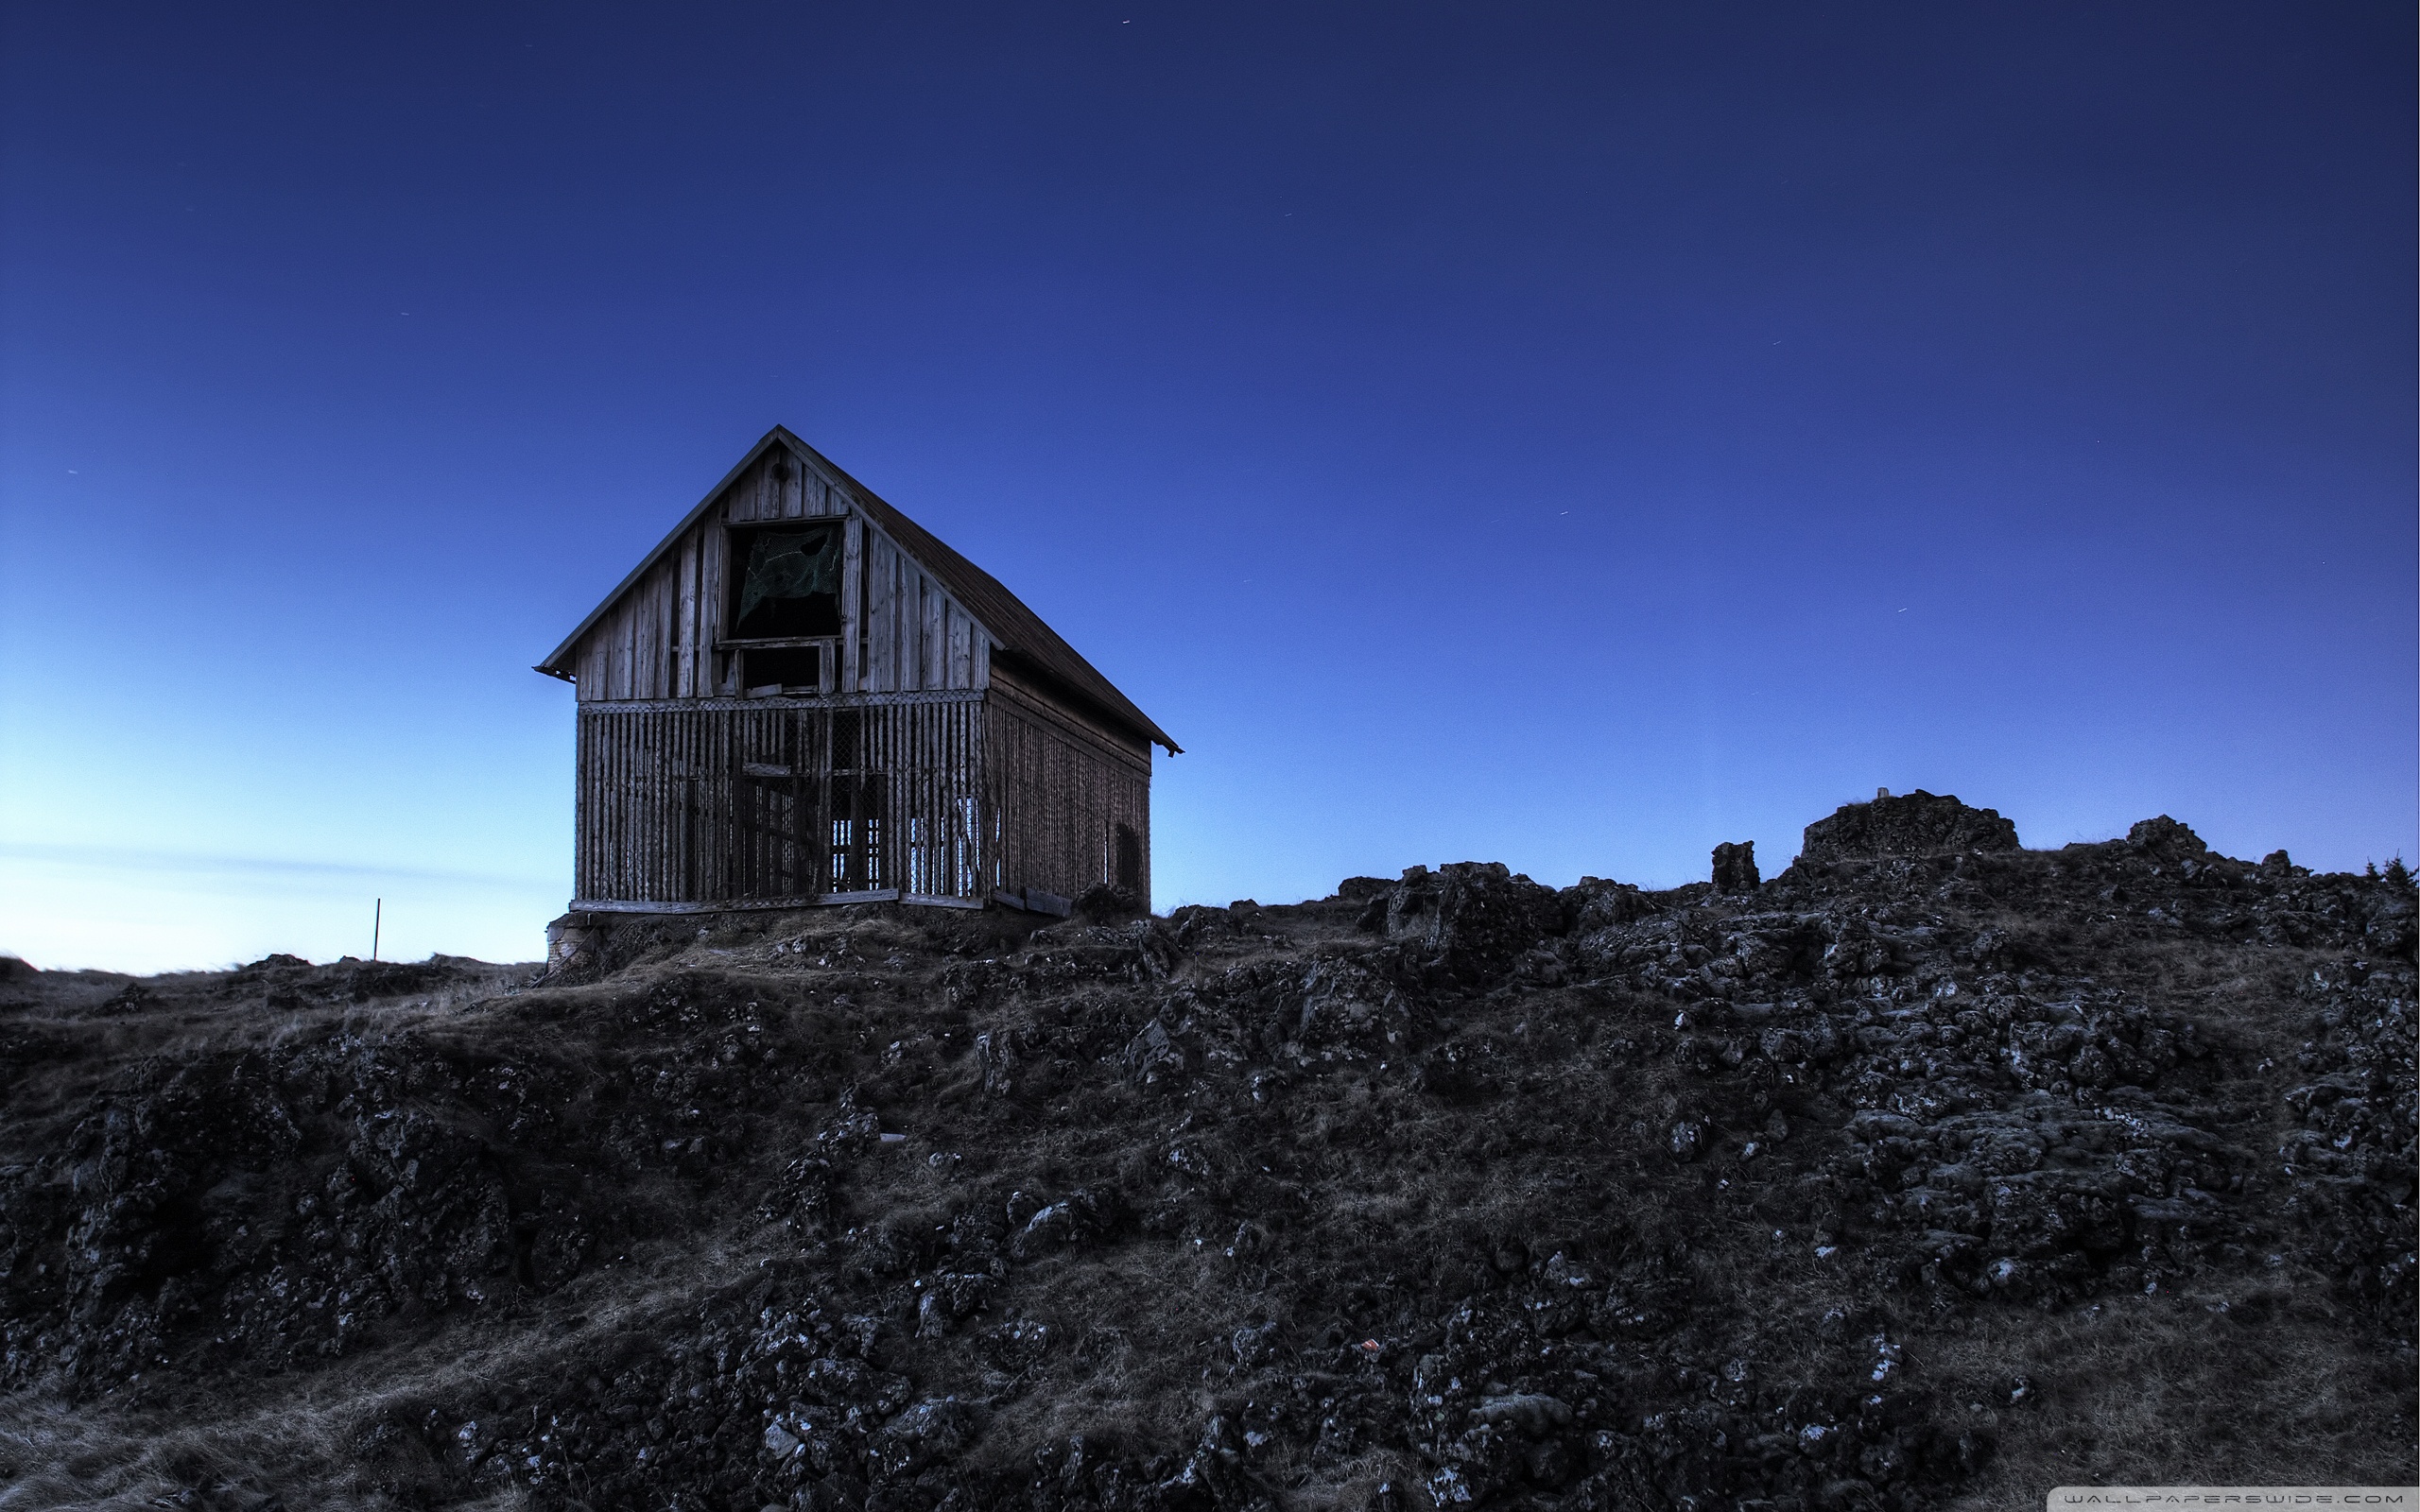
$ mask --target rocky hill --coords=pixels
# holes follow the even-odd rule
[[[1726,846],[1714,883],[1657,893],[1592,879],[1558,892],[1486,864],[1348,881],[1326,901],[1135,917],[1103,894],[1072,920],[869,906],[626,928],[570,970],[267,959],[234,971],[147,978],[21,971],[0,982],[0,1509],[36,1506],[1071,1509],[1533,1507],[1794,1511],[2035,1506],[2051,1485],[2104,1481],[2414,1481],[2414,894],[2409,875],[2328,875],[2218,856],[2167,817],[2109,843],[2027,851],[1999,815],[1923,794],[1841,809],[1774,880]]]

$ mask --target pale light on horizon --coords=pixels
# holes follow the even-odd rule
[[[374,924],[380,959],[413,961],[439,953],[503,963],[542,959],[544,924],[562,911],[561,885],[510,878],[167,853],[153,855],[95,848],[0,846],[0,954],[13,954],[44,971],[89,970],[133,974],[224,970],[279,953],[320,962],[372,955]]]

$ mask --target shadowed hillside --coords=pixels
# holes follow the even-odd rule
[[[463,960],[318,967],[277,956],[228,973],[17,973],[0,988],[0,1509],[60,1505],[913,1509],[1534,1507],[1794,1511],[2029,1506],[2056,1483],[2413,1481],[2414,892],[2407,874],[2333,876],[2219,857],[2166,817],[2109,843],[2028,852],[1999,816],[1922,794],[1843,808],[1772,881],[1726,847],[1712,883],[1655,893],[1596,879],[1558,892],[1485,864],[1350,881],[1324,902],[1133,918],[1105,893],[1067,922],[878,905],[628,929],[555,978]]]

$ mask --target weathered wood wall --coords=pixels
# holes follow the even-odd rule
[[[961,606],[879,530],[850,507],[847,493],[776,448],[726,489],[722,500],[588,631],[579,649],[575,675],[581,702],[711,698],[739,694],[735,658],[716,648],[732,592],[727,524],[741,524],[838,516],[846,519],[838,692],[883,693],[981,689],[988,684],[991,638]]]
[[[821,899],[829,895],[887,889],[937,897],[980,899],[994,885],[986,863],[980,782],[987,713],[979,692],[962,691],[827,700],[738,699],[590,702],[579,708],[575,909],[619,904]]]
[[[984,786],[993,829],[991,838],[994,875],[1001,886],[1038,888],[1073,900],[1098,882],[1123,882],[1148,902],[1150,892],[1150,747],[1131,739],[1123,740],[1007,676],[995,674],[988,698]]]
[[[1071,899],[1100,881],[1126,881],[1150,897],[1149,744],[992,663],[994,637],[853,502],[847,490],[784,448],[774,448],[738,475],[689,530],[581,636],[573,663],[580,699],[575,907],[797,901],[873,891],[978,900],[999,887],[1039,889]],[[845,521],[837,660],[826,698],[740,698],[740,654],[719,644],[738,566],[729,527],[822,518]]]

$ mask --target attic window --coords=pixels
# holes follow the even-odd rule
[[[732,633],[737,639],[780,639],[834,635],[839,631],[840,528],[834,523],[803,527],[772,528],[734,534],[735,555],[742,563]]]

